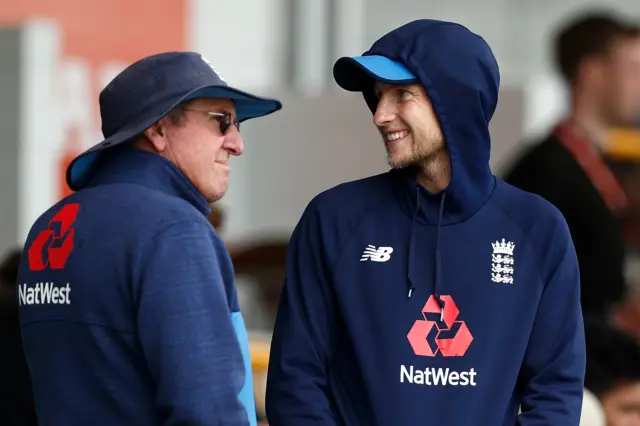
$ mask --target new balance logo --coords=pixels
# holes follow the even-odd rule
[[[367,248],[365,249],[360,261],[365,261],[370,260],[376,262],[385,262],[389,260],[393,251],[393,247],[381,247],[377,248],[372,245],[367,245]]]

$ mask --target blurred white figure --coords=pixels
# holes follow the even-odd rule
[[[589,391],[585,389],[583,399],[580,426],[605,426],[605,415],[601,404],[597,397]]]

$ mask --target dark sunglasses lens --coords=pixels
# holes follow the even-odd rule
[[[220,133],[225,134],[229,128],[231,124],[231,119],[230,114],[225,114],[225,115],[218,117],[217,117],[220,127]]]
[[[228,114],[228,113],[223,116],[219,117],[220,129],[221,133],[226,133],[229,128],[233,125],[235,126],[238,131],[240,131],[240,125],[239,121],[235,120],[232,119],[231,114]]]

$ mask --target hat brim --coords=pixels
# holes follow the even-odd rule
[[[126,126],[101,142],[93,146],[75,158],[67,168],[66,173],[67,184],[71,190],[76,191],[86,184],[90,176],[90,171],[98,161],[100,152],[128,141],[140,134],[160,120],[182,102],[199,98],[221,98],[233,100],[236,110],[237,120],[243,121],[268,115],[281,109],[282,105],[280,101],[274,99],[259,97],[229,86],[209,85],[196,88],[178,99],[159,114],[151,115],[147,119]]]
[[[221,98],[233,100],[235,106],[237,118],[241,122],[247,120],[268,115],[281,109],[283,107],[278,100],[259,97],[228,86],[205,86],[194,91],[179,101],[178,103],[199,98]]]
[[[384,56],[374,55],[366,55],[368,56],[348,57],[343,57],[337,60],[334,66],[333,71],[334,79],[339,86],[345,90],[354,92],[363,91],[371,87],[371,81],[378,81],[390,84],[409,84],[418,82],[417,77],[401,63],[388,58]]]

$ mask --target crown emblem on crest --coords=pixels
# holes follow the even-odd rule
[[[500,254],[513,255],[513,252],[515,248],[515,244],[511,242],[506,242],[504,238],[503,238],[501,242],[497,241],[494,243],[492,243],[493,251],[494,254]]]

